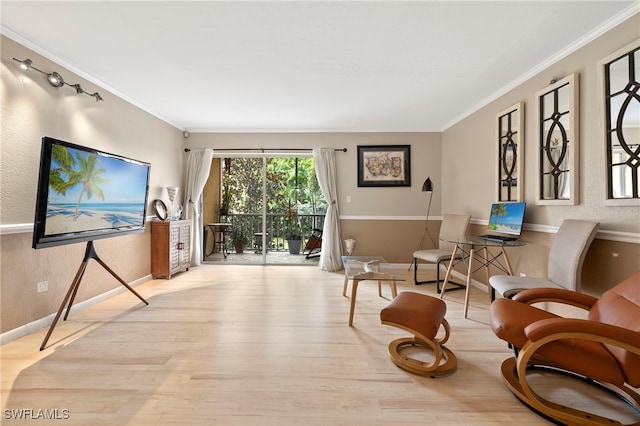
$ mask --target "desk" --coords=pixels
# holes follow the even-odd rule
[[[396,281],[405,281],[405,278],[392,275],[393,270],[382,256],[342,256],[342,260],[345,270],[345,275],[343,291],[343,296],[346,296],[348,281],[352,279],[352,289],[350,305],[349,326],[352,326],[356,300],[357,288],[360,281],[369,280],[373,280],[378,281],[378,295],[382,298],[381,281],[388,281],[393,299],[397,296]]]
[[[228,256],[228,251],[226,247],[226,234],[232,225],[229,223],[210,223],[206,225],[212,230],[213,236],[213,245],[211,251],[206,255],[209,256],[214,252],[217,247],[222,254],[226,260],[227,254]]]
[[[474,237],[469,238],[447,239],[442,240],[455,244],[442,287],[440,298],[442,298],[449,280],[453,267],[454,260],[457,252],[464,262],[468,260],[466,286],[464,308],[464,318],[467,318],[472,273],[484,267],[487,275],[487,285],[489,285],[489,279],[490,275],[489,268],[491,264],[507,274],[512,275],[511,266],[505,248],[524,246],[526,243],[519,241],[502,241],[481,239]],[[489,247],[499,248],[499,253],[493,254],[488,251]],[[478,261],[480,265],[476,270],[472,270],[474,260]],[[491,291],[491,300],[495,299],[495,293],[493,289]],[[504,258],[504,265],[499,261],[500,256]],[[482,249],[483,255],[477,252]],[[468,246],[468,251],[464,249]]]

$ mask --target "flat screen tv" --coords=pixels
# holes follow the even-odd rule
[[[493,203],[492,206],[487,230],[496,232],[518,236],[521,234],[523,226],[524,217],[526,202],[512,202],[508,203]]]
[[[143,162],[44,136],[42,143],[32,248],[36,249],[106,238],[126,234],[144,231],[145,226],[150,165]]]

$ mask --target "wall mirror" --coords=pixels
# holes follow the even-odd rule
[[[498,153],[497,170],[497,200],[502,202],[515,201],[523,201],[523,156],[522,156],[524,140],[523,122],[523,118],[524,103],[518,103],[497,114],[496,119],[497,129],[496,129]]]
[[[620,205],[640,205],[639,173],[640,163],[640,39],[621,49],[599,62],[598,66],[602,87],[604,111],[604,125],[606,149],[606,194],[607,204]]]
[[[536,100],[538,134],[538,192],[537,203],[543,205],[547,204],[572,205],[578,204],[579,186],[578,154],[579,150],[578,125],[578,107],[579,103],[578,74],[572,74],[564,78],[554,81],[544,89],[537,93]]]
[[[157,218],[163,221],[167,219],[168,215],[168,211],[166,206],[164,202],[161,199],[157,199],[153,201],[152,205]]]

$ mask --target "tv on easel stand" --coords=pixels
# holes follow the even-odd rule
[[[84,258],[76,274],[40,348],[44,349],[56,325],[65,309],[64,321],[68,317],[89,260],[94,259],[124,286],[144,303],[149,303],[101,260],[95,251],[94,240],[128,234],[144,232],[145,226],[150,164],[48,137],[43,137],[42,144],[32,248],[38,249],[82,242],[87,242]]]

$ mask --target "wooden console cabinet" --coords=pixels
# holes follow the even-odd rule
[[[190,266],[191,230],[191,220],[183,220],[157,221],[155,220],[151,222],[151,273],[154,280],[160,277],[168,279],[175,273],[188,270]]]

